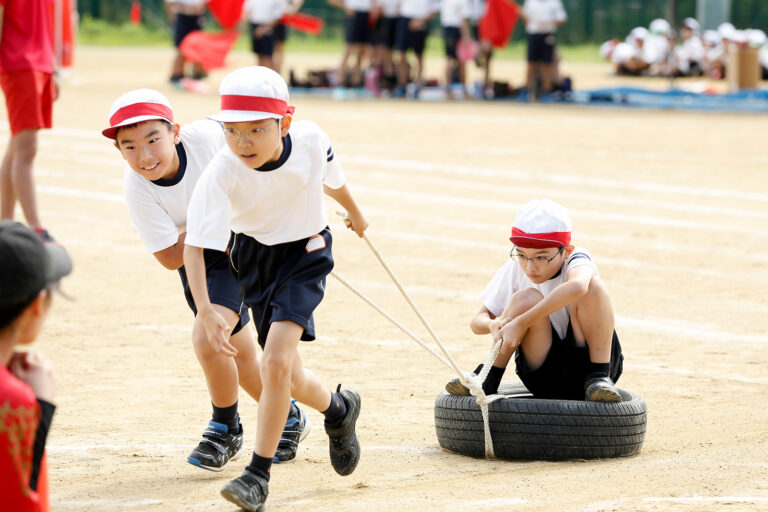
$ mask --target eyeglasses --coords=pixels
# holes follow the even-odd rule
[[[543,256],[539,256],[530,258],[518,253],[514,247],[510,252],[510,258],[516,258],[519,264],[523,265],[521,264],[528,262],[537,266],[545,266],[552,262],[558,255],[560,255],[564,248],[560,247],[556,253],[552,257],[548,258]]]
[[[274,123],[270,123],[262,127],[256,127],[243,131],[233,128],[224,126],[223,129],[226,137],[238,141],[245,137],[246,140],[253,141],[262,137],[273,124]]]

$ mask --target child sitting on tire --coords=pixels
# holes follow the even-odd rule
[[[481,296],[483,305],[469,324],[475,334],[491,334],[494,340],[503,340],[502,347],[483,385],[485,395],[496,394],[507,365],[514,353],[516,371],[523,383],[536,397],[559,399],[617,402],[622,400],[615,385],[622,372],[623,358],[619,341],[614,329],[614,314],[606,288],[590,255],[585,249],[571,245],[571,219],[565,208],[549,200],[541,199],[528,202],[514,220],[510,241],[514,244],[509,259],[495,275]],[[468,395],[469,391],[456,377],[446,385],[446,390],[453,395]],[[481,364],[473,373],[480,374]]]

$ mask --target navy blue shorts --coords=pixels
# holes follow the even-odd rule
[[[278,23],[274,28],[273,32],[275,37],[276,42],[284,43],[287,38],[287,30],[286,25],[282,23]]]
[[[383,17],[378,20],[375,31],[375,44],[386,48],[393,49],[395,46],[395,41],[398,18],[394,17],[394,18]]]
[[[412,18],[400,17],[397,22],[395,45],[396,49],[401,52],[406,52],[411,48],[417,56],[421,56],[424,51],[427,34],[427,29],[419,30],[411,30],[409,25]]]
[[[556,38],[555,34],[550,33],[548,34],[528,34],[527,37],[528,44],[527,53],[527,62],[535,62],[552,63],[554,59],[554,51],[556,42]]]
[[[205,248],[204,255],[208,292],[211,303],[226,307],[239,314],[240,321],[233,330],[231,335],[237,334],[250,320],[247,308],[242,302],[240,288],[232,273],[229,259],[226,253]],[[189,285],[184,265],[178,271],[181,279],[185,297],[190,308],[196,316],[197,312]]]
[[[175,47],[179,47],[183,39],[191,32],[198,30],[202,30],[204,17],[200,15],[193,15],[177,14],[174,26],[174,41]]]
[[[348,44],[363,44],[368,43],[370,38],[368,22],[369,18],[369,11],[355,11],[352,15],[347,17],[345,23],[345,39]]]
[[[252,51],[257,55],[269,57],[273,56],[276,38],[274,29],[263,36],[258,38],[255,35],[255,30],[262,25],[251,23],[251,35]]]
[[[518,348],[515,355],[516,372],[525,386],[537,397],[544,398],[574,400],[584,400],[585,394],[584,386],[590,360],[588,346],[577,346],[571,324],[569,323],[565,338],[561,340],[552,325],[552,345],[543,364],[537,370],[531,370],[526,363],[522,348]],[[610,377],[613,382],[617,382],[623,371],[623,356],[618,338],[614,330],[612,343]]]
[[[304,328],[301,338],[302,342],[315,340],[313,313],[323,298],[326,280],[334,265],[332,254],[332,238],[330,230],[326,227],[322,232],[305,239],[271,246],[265,245],[242,233],[236,234],[230,250],[233,271],[238,279],[244,303],[251,309],[258,335],[258,343],[264,348],[271,324],[278,321],[290,321]]]
[[[445,46],[445,52],[447,57],[458,60],[457,49],[458,43],[461,37],[461,33],[459,27],[443,27],[443,34]]]

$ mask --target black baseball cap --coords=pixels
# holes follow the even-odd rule
[[[26,301],[31,301],[41,290],[55,284],[63,277],[72,272],[72,262],[67,252],[62,246],[55,243],[44,243],[34,231],[20,223],[7,220],[0,222],[0,308],[20,304]]]

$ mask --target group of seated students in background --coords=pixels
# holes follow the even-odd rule
[[[606,41],[600,48],[600,55],[614,64],[616,75],[640,75],[670,77],[697,76],[715,79],[724,78],[728,62],[729,49],[746,46],[758,49],[763,78],[768,78],[768,38],[763,30],[755,29],[738,30],[730,23],[723,23],[715,30],[702,30],[699,23],[695,18],[684,18],[678,33],[666,19],[654,19],[647,28],[639,27],[633,28],[623,42],[617,39]]]

